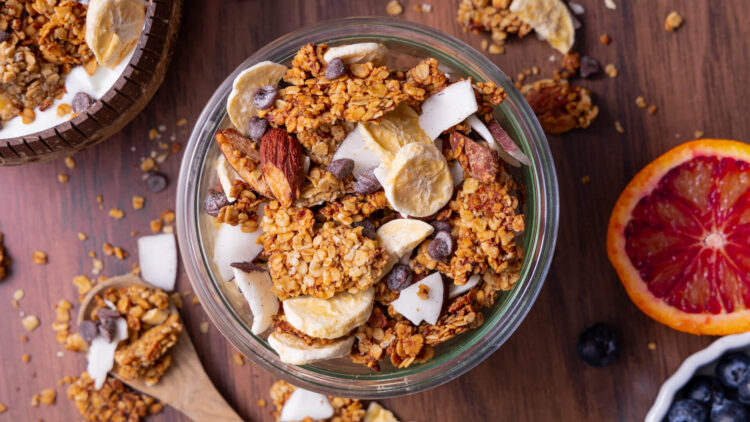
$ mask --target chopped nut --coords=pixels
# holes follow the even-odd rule
[[[39,251],[35,251],[32,258],[34,263],[39,265],[46,264],[48,261],[47,254],[43,252]]]
[[[393,16],[401,14],[403,12],[403,8],[400,3],[396,0],[393,0],[388,3],[386,7],[386,11],[388,14]]]
[[[68,175],[64,173],[60,173],[57,177],[59,182],[62,183],[66,183],[69,181],[69,177]]]
[[[129,255],[125,251],[118,247],[115,247],[114,249],[114,253],[117,259],[121,260],[127,257]]]
[[[29,354],[23,354],[22,356],[22,360],[25,364],[26,363],[30,362],[30,358],[31,359]]]
[[[655,105],[651,105],[650,107],[649,105],[647,112],[651,115],[655,114],[657,111],[657,106]]]
[[[114,255],[115,251],[114,247],[110,244],[106,242],[102,244],[102,250],[105,255],[110,256]]]
[[[188,123],[187,119],[185,118],[180,118],[175,125],[179,127],[184,125]]]
[[[160,219],[155,219],[150,222],[150,226],[151,230],[153,233],[157,233],[161,231],[163,224],[162,220]]]
[[[171,210],[164,210],[160,215],[161,218],[165,224],[170,224],[174,222],[175,220],[175,213]]]
[[[109,216],[116,219],[121,219],[123,218],[125,214],[124,213],[121,209],[115,208],[111,208],[109,212]]]
[[[22,324],[25,329],[30,332],[34,330],[39,324],[39,320],[36,316],[32,315],[26,315],[22,320]]]
[[[614,78],[618,76],[619,72],[616,67],[612,64],[607,64],[605,67],[605,72],[610,78]]]
[[[610,36],[608,34],[604,33],[600,36],[600,38],[599,39],[602,45],[608,45],[610,44],[612,40]]]
[[[242,366],[244,365],[244,357],[242,354],[238,353],[234,353],[232,356],[233,360],[237,365]]]
[[[156,164],[154,159],[150,157],[148,157],[142,161],[140,167],[143,172],[147,172],[152,171],[156,169]]]
[[[53,389],[46,389],[41,392],[40,397],[40,402],[45,405],[51,405],[55,404],[56,398],[56,391]]]
[[[586,184],[590,182],[591,181],[591,177],[587,175],[581,178],[581,182],[584,184]]]
[[[674,31],[680,27],[683,22],[683,18],[675,11],[671,11],[668,15],[665,21],[665,30],[670,32]]]
[[[285,207],[290,206],[300,195],[300,189],[304,180],[304,168],[302,160],[302,147],[295,137],[282,129],[274,128],[267,131],[261,139],[260,154],[261,169],[263,176],[275,198]]]
[[[648,107],[647,103],[644,97],[642,96],[638,96],[635,101],[637,107],[644,109],[644,108]]]
[[[87,239],[87,235],[82,232],[78,232],[77,237],[78,235],[79,240],[84,241]]]
[[[138,210],[143,208],[145,200],[145,198],[141,196],[133,196],[132,199],[132,203],[133,209]]]
[[[619,121],[615,121],[614,124],[615,128],[618,133],[625,133],[625,131],[622,125]]]
[[[69,156],[64,159],[64,162],[67,168],[72,169],[74,168],[76,164],[74,159],[73,158]]]

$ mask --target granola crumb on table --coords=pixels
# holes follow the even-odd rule
[[[107,421],[117,421],[138,422],[149,416],[160,412],[164,409],[162,404],[149,396],[140,394],[113,377],[108,377],[103,387],[99,390],[94,389],[94,381],[86,371],[78,379],[72,378],[72,382],[67,391],[67,397],[74,402],[82,416],[88,421],[102,422]]]
[[[598,106],[593,104],[589,90],[576,86],[563,79],[556,80],[550,79],[544,79],[522,86],[521,91],[537,116],[543,129],[547,132],[553,134],[560,134],[576,128],[587,128],[598,115]]]

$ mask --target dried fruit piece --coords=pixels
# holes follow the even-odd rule
[[[86,43],[94,54],[98,63],[103,66],[114,68],[135,46],[140,36],[144,24],[146,7],[142,1],[136,0],[91,0],[88,5],[86,19]]]
[[[274,332],[268,338],[268,343],[279,355],[280,360],[285,363],[300,365],[322,360],[334,359],[346,356],[350,353],[355,337],[351,336],[340,339],[333,342],[322,345],[316,345],[310,346],[298,338],[289,334]]]
[[[329,61],[326,67],[325,74],[326,79],[331,80],[335,79],[342,76],[346,73],[346,66],[343,60],[337,57]]]
[[[510,7],[510,11],[515,13],[522,21],[528,24],[535,30],[539,37],[545,40],[554,48],[562,54],[567,54],[570,50],[574,42],[575,32],[573,18],[563,1],[559,0],[514,0]]]
[[[532,109],[537,116],[543,129],[547,132],[553,134],[560,134],[576,128],[587,128],[598,114],[598,107],[592,103],[590,92],[586,89],[571,84],[564,80],[545,79],[537,81],[532,84],[524,85],[521,90]]]
[[[420,116],[407,103],[401,103],[396,109],[385,114],[379,123],[363,122],[357,126],[368,148],[374,152],[386,166],[390,166],[392,160],[401,147],[412,142],[432,143],[432,139],[427,135],[420,125]]]
[[[349,176],[352,172],[354,168],[354,162],[352,159],[344,158],[331,161],[328,167],[328,171],[334,175],[337,179],[342,180]]]
[[[231,128],[217,131],[215,138],[226,160],[242,179],[246,181],[255,191],[264,196],[271,197],[272,195],[271,190],[263,178],[259,165],[260,155],[256,145],[249,139],[245,137],[236,129]]]
[[[579,73],[582,78],[588,78],[596,75],[600,72],[601,68],[600,63],[595,59],[591,57],[587,56],[582,56],[580,60],[580,68]]]
[[[396,155],[387,174],[384,186],[388,199],[394,209],[407,215],[417,217],[424,217],[434,214],[447,204],[453,193],[453,181],[445,157],[433,144],[411,143],[402,147]]]
[[[413,250],[416,246],[430,235],[434,231],[433,226],[421,220],[405,219],[394,219],[382,225],[377,231],[378,242],[388,252],[398,258],[400,258]]]
[[[453,156],[457,159],[463,168],[468,171],[472,177],[478,180],[482,183],[489,183],[496,179],[501,170],[499,162],[499,156],[495,151],[478,143],[458,132],[455,131],[450,134],[449,141]]]
[[[359,43],[332,47],[327,50],[323,58],[329,65],[336,59],[341,59],[344,64],[360,64],[370,62],[377,66],[383,64],[388,53],[388,49],[384,45],[376,43]]]
[[[245,70],[238,75],[233,82],[233,88],[227,100],[227,111],[233,125],[243,134],[248,134],[249,128],[249,123],[252,117],[257,117],[256,108],[254,101],[254,97],[257,90],[262,87],[269,86],[275,87],[284,75],[287,69],[286,66],[268,61],[264,61],[253,66]]]
[[[282,129],[275,128],[268,131],[261,140],[260,153],[261,168],[263,176],[275,198],[285,207],[291,206],[294,200],[299,197],[301,185],[304,180],[304,169],[301,146],[295,137]]]
[[[324,299],[308,296],[300,296],[284,300],[283,304],[284,314],[287,320],[294,328],[311,337],[327,339],[336,339],[346,335],[369,319],[373,307],[375,295],[373,287],[352,294],[348,292],[341,292],[328,299]]]

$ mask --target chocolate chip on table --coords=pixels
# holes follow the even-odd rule
[[[236,268],[242,271],[247,273],[259,271],[263,271],[265,270],[261,267],[251,262],[246,261],[244,262],[235,262],[230,264],[231,267]]]
[[[219,212],[224,206],[229,205],[229,201],[224,193],[214,189],[209,189],[208,193],[204,199],[203,206],[206,213],[214,217],[218,216]]]
[[[115,319],[103,319],[98,326],[98,330],[101,335],[108,341],[106,342],[111,342],[116,337],[117,329],[117,324]]]
[[[260,118],[256,116],[252,116],[248,124],[248,134],[251,139],[256,142],[260,141],[260,140],[267,130],[268,126],[268,120]]]
[[[365,171],[358,176],[356,182],[354,186],[354,190],[357,194],[361,194],[363,195],[373,193],[377,191],[382,187],[380,183],[377,179],[374,174],[373,168],[372,168]]]
[[[93,321],[89,320],[83,320],[79,325],[78,330],[80,335],[83,340],[89,343],[97,336],[98,330],[97,324]]]
[[[436,261],[443,261],[451,255],[455,248],[455,242],[449,232],[443,231],[439,231],[435,236],[428,246],[427,251],[429,256]]]
[[[326,79],[331,80],[335,79],[341,76],[346,72],[346,68],[345,64],[341,58],[335,58],[329,62],[326,67],[325,74]]]
[[[393,291],[399,291],[408,287],[412,284],[413,276],[412,270],[406,264],[396,264],[386,277],[387,287]]]
[[[334,175],[337,179],[342,180],[347,177],[352,173],[354,166],[354,162],[352,159],[344,158],[342,159],[334,160],[330,163],[328,167],[328,171]]]
[[[375,226],[371,219],[366,218],[361,221],[352,223],[352,226],[356,228],[357,227],[362,227],[362,236],[375,240],[377,236]]]
[[[581,78],[587,78],[595,75],[600,72],[600,66],[599,62],[595,59],[591,57],[587,56],[583,56],[580,60],[580,67],[579,71]]]
[[[265,110],[272,107],[278,95],[278,91],[276,87],[269,85],[267,85],[255,91],[253,99],[255,107],[260,110]]]
[[[72,102],[72,108],[74,113],[82,113],[94,102],[93,98],[84,92],[79,92],[74,95]]]
[[[149,190],[155,193],[163,191],[167,186],[167,178],[164,174],[157,172],[150,172],[146,180],[146,184]]]
[[[434,227],[435,235],[439,232],[443,231],[451,233],[451,226],[449,222],[447,221],[439,220],[435,220],[429,223]]]

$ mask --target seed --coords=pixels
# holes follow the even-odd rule
[[[328,171],[334,175],[337,179],[342,180],[349,176],[352,172],[354,167],[354,161],[351,159],[345,158],[332,161],[328,167]]]
[[[325,71],[325,75],[326,79],[331,80],[338,78],[346,73],[346,68],[345,64],[341,58],[335,58],[328,63]]]
[[[264,110],[268,109],[272,107],[278,95],[278,92],[276,87],[269,85],[258,89],[255,91],[253,99],[255,107],[260,110]]]

